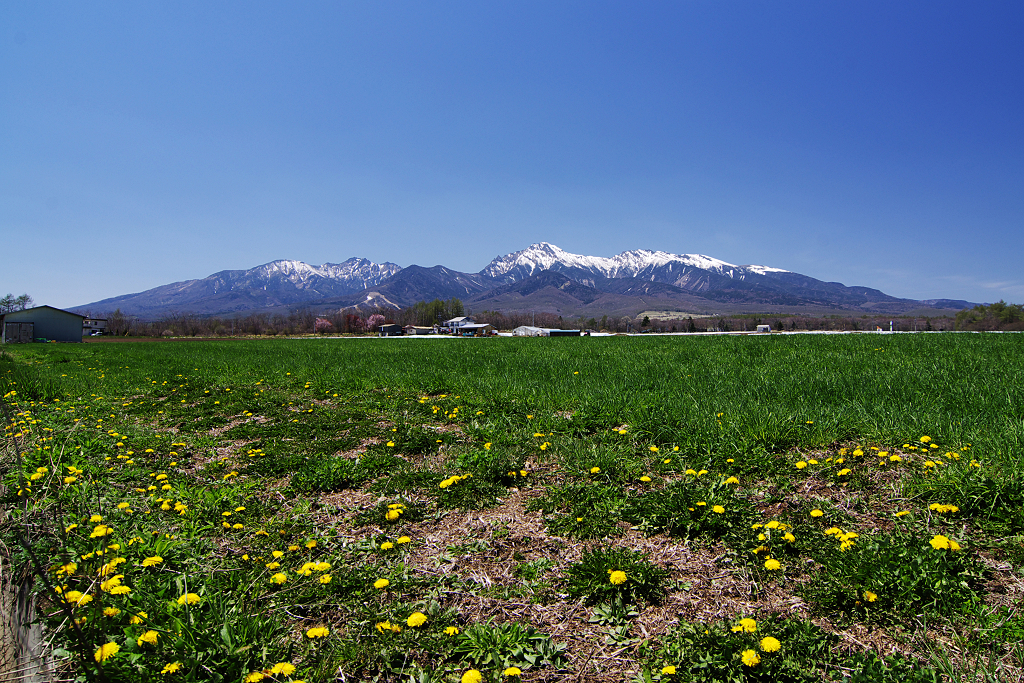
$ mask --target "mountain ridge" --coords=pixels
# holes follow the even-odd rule
[[[185,311],[201,315],[225,315],[299,307],[342,308],[401,308],[423,300],[458,298],[477,309],[521,310],[545,308],[560,314],[591,315],[603,305],[619,313],[650,306],[652,299],[660,305],[714,312],[785,307],[892,313],[920,308],[950,310],[974,306],[971,302],[949,299],[910,300],[891,296],[877,289],[827,282],[779,268],[761,265],[738,265],[701,254],[680,254],[644,249],[628,250],[611,257],[576,255],[547,242],[539,242],[519,251],[496,257],[477,273],[463,273],[441,265],[401,267],[391,262],[377,263],[356,256],[341,263],[311,265],[297,260],[278,259],[247,270],[224,270],[200,279],[182,281],[74,307],[75,312],[115,310],[145,318]]]

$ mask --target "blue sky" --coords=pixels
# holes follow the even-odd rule
[[[5,3],[0,6],[0,294],[29,292],[38,302],[67,307],[285,257],[316,264],[354,257],[477,271],[494,257],[546,240],[572,252],[608,256],[633,247],[706,254],[737,264],[761,263],[905,297],[1024,301],[1024,7],[1020,2],[527,2],[92,3]]]

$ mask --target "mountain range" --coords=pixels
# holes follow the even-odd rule
[[[293,260],[278,260],[247,270],[225,270],[201,279],[176,282],[141,292],[102,300],[71,309],[96,315],[117,310],[151,320],[176,311],[207,315],[231,315],[308,307],[325,311],[347,308],[402,308],[423,300],[461,298],[469,310],[544,311],[570,316],[635,315],[642,311],[674,311],[693,315],[750,312],[798,313],[818,314],[843,311],[866,314],[938,314],[974,306],[971,302],[947,299],[915,300],[892,297],[876,289],[823,281],[786,270],[760,265],[736,265],[700,254],[673,254],[661,251],[630,250],[609,258],[570,253],[544,241],[517,252],[497,257],[478,273],[463,273],[439,265],[430,268],[414,265],[403,268],[391,262],[377,263],[361,258],[316,266]]]

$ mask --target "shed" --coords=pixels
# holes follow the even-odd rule
[[[552,329],[546,329],[546,336],[553,337],[566,337],[573,336],[577,337],[581,336],[581,331],[577,329],[578,330]]]
[[[84,316],[46,305],[10,312],[0,316],[0,328],[4,344],[40,340],[66,342],[82,342]]]
[[[403,328],[401,325],[392,323],[393,324],[386,324],[379,326],[379,336],[385,337],[388,336],[400,336],[404,334]]]
[[[436,331],[434,327],[422,326],[408,325],[403,328],[406,335],[425,335],[432,334]]]
[[[770,325],[763,324],[757,326],[756,331],[758,333],[770,333],[771,329]]]

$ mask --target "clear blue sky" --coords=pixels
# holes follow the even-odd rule
[[[101,2],[5,2],[0,7],[0,294],[29,292],[40,303],[69,306],[287,257],[317,264],[352,257],[478,271],[494,257],[545,239],[573,252],[609,256],[632,247],[705,254],[740,264],[764,264],[908,297],[1024,302],[1024,3],[1012,2],[721,2],[389,2]]]

